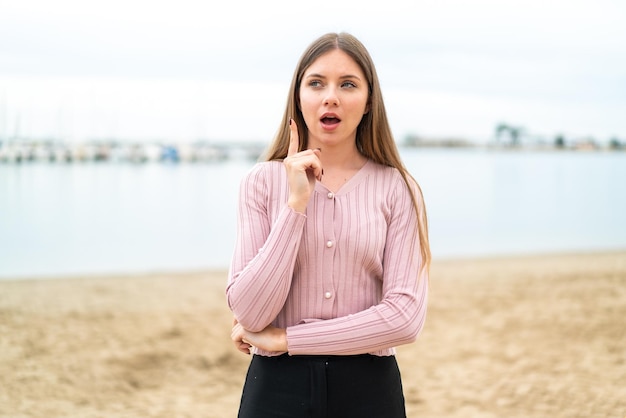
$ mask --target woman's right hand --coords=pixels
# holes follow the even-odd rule
[[[288,201],[288,205],[296,211],[304,214],[310,197],[314,189],[316,181],[321,181],[323,172],[320,159],[321,149],[298,151],[299,147],[299,137],[297,124],[290,118],[290,140],[287,157],[282,161],[286,168],[290,192]]]

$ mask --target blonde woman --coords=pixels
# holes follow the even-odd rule
[[[282,123],[264,161],[257,164],[241,182],[236,246],[228,278],[227,299],[235,318],[231,339],[240,351],[253,355],[242,394],[239,418],[289,417],[384,418],[406,417],[401,378],[395,356],[395,346],[414,342],[425,323],[430,255],[425,208],[420,188],[401,162],[388,122],[376,70],[367,49],[355,37],[345,33],[329,33],[315,40],[302,55],[294,74]]]

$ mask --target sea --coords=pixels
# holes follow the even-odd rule
[[[210,163],[154,163],[134,164],[121,162],[0,164],[0,279],[55,278],[59,277],[166,272],[186,272],[228,268],[235,242],[237,201],[240,180],[256,162],[240,158]],[[572,252],[589,252],[626,249],[626,152],[590,151],[552,151],[476,148],[401,148],[402,159],[422,188],[427,208],[433,260],[444,259]]]

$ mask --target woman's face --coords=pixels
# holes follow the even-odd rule
[[[300,101],[300,108],[309,132],[309,147],[336,145],[350,141],[355,144],[356,130],[363,116],[369,109],[368,103],[369,95],[368,82],[361,68],[351,57],[341,50],[335,49],[317,58],[304,73],[299,91]]]

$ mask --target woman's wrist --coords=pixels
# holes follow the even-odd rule
[[[272,351],[278,351],[282,352],[283,351],[288,351],[288,343],[286,329],[282,328],[274,328],[276,341],[276,346],[274,350]]]
[[[287,203],[290,208],[299,213],[304,214],[306,211],[307,203],[309,202],[302,202],[301,199],[295,199],[289,198]]]

